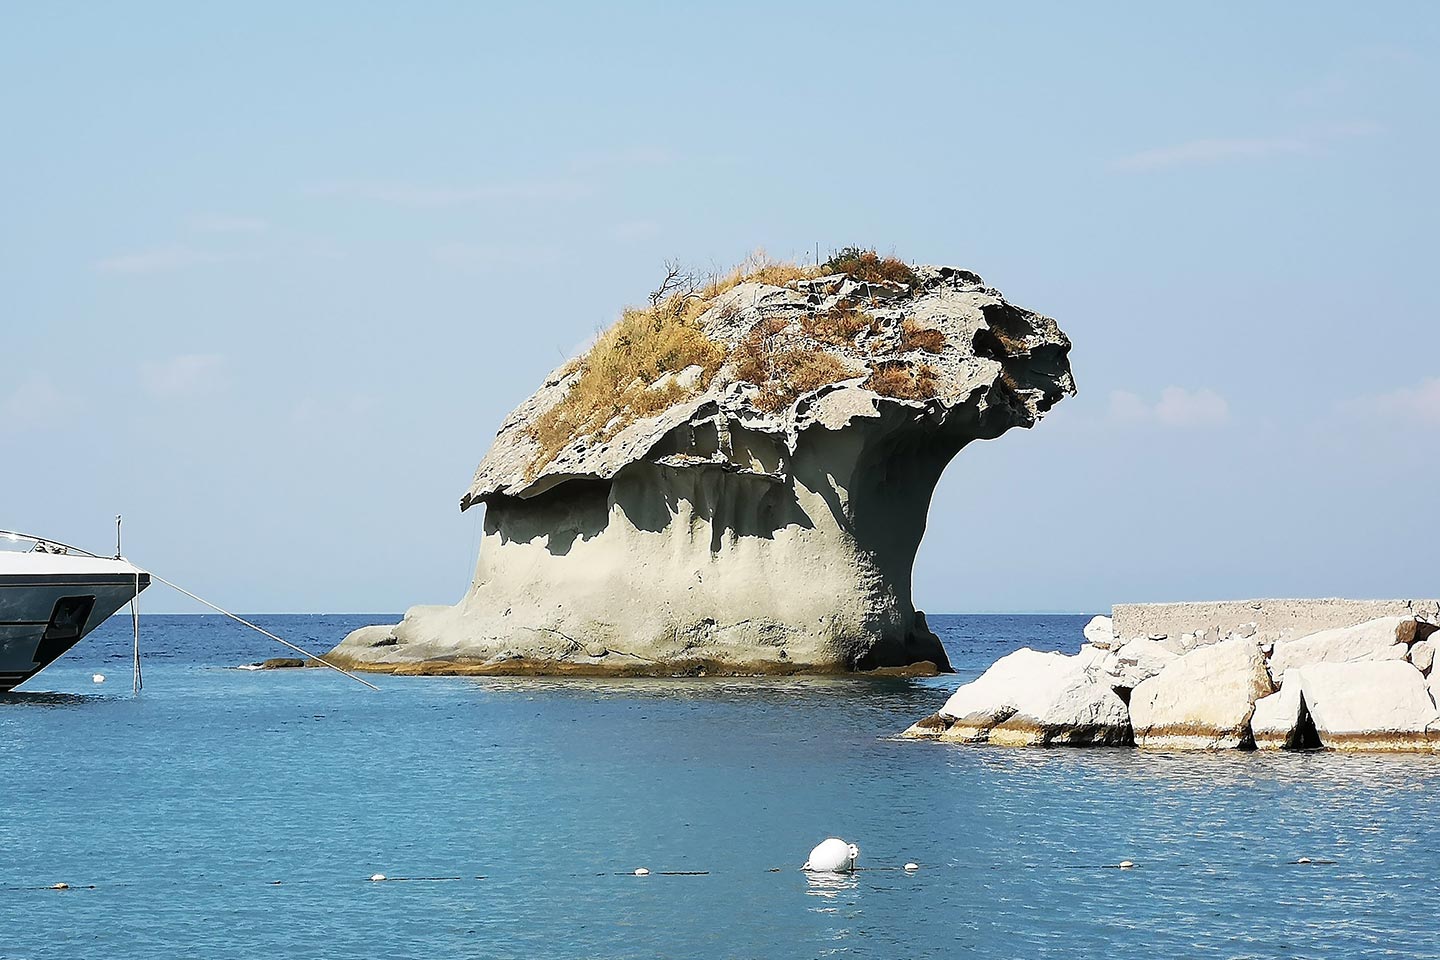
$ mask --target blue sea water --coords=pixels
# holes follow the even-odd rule
[[[146,617],[144,693],[129,696],[129,620],[117,617],[18,693],[0,699],[0,958],[519,957],[1426,957],[1440,955],[1433,910],[1440,873],[1439,760],[1382,756],[1141,754],[1130,750],[1007,750],[900,741],[891,736],[939,706],[951,688],[1017,646],[1074,650],[1085,617],[933,616],[959,673],[929,680],[804,679],[572,680],[375,677],[379,694],[326,670],[240,672],[233,665],[285,652],[219,617]],[[279,635],[321,649],[373,616],[256,616]],[[812,880],[797,870],[813,844],[833,834],[860,844],[862,871],[846,879]]]

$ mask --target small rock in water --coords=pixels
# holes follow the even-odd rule
[[[105,675],[97,673],[92,676],[92,682],[97,684],[105,682]]]
[[[634,875],[638,877],[648,876],[650,873],[649,869],[644,867],[640,867],[634,871]]]
[[[854,871],[860,848],[841,839],[832,837],[825,840],[814,848],[802,869],[813,872],[834,873]]]

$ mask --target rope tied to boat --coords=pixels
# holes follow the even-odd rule
[[[317,663],[341,674],[375,691],[380,691],[378,686],[335,664],[316,654],[312,653],[225,609],[152,572],[152,579],[166,585],[193,600],[255,631]]]

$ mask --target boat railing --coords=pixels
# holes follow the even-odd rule
[[[73,555],[100,559],[97,555],[83,549],[53,539],[40,537],[16,531],[0,530],[0,550],[9,549],[19,552],[18,547],[8,549],[5,545],[6,541],[16,544],[28,543],[31,545],[22,552],[44,553],[62,555]]]

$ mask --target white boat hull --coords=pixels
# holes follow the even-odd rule
[[[51,664],[149,585],[151,576],[125,561],[80,556],[0,553],[0,694],[14,688]]]

